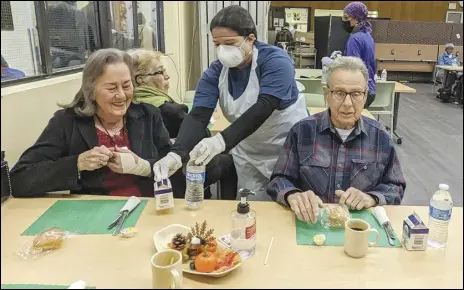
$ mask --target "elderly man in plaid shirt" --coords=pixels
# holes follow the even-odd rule
[[[354,57],[339,57],[328,66],[327,77],[327,85],[324,89],[325,97],[329,106],[329,110],[314,115],[295,124],[289,133],[282,152],[275,166],[267,192],[276,201],[290,207],[300,220],[315,223],[320,207],[325,203],[336,203],[345,204],[351,209],[359,210],[385,204],[400,204],[403,197],[406,185],[402,170],[394,147],[388,134],[376,120],[361,116],[368,90],[368,71],[361,59]]]

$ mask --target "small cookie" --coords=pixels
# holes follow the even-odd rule
[[[323,234],[316,234],[318,235],[314,235],[313,240],[315,244],[319,246],[324,245],[326,238],[327,237]]]

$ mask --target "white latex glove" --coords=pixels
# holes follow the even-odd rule
[[[209,138],[205,138],[197,144],[189,154],[190,160],[194,161],[196,165],[204,164],[205,165],[209,163],[214,156],[221,153],[225,150],[225,143],[223,138],[221,134],[217,134],[214,136]]]
[[[180,168],[182,167],[182,163],[181,158],[178,154],[171,152],[169,152],[166,156],[154,164],[153,169],[154,175],[154,179],[156,182],[160,182],[164,179],[167,179],[172,175]]]

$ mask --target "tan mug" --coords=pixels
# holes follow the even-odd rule
[[[359,219],[350,219],[345,222],[344,243],[344,250],[347,255],[354,258],[360,258],[366,255],[369,246],[376,246],[379,240],[379,232],[375,229],[371,229],[370,225],[366,221]],[[375,233],[376,237],[375,242],[369,242],[369,237],[371,233]]]
[[[153,255],[151,259],[152,277],[152,285],[153,289],[181,289],[183,280],[182,269],[182,256],[180,252],[175,250],[166,250],[157,253]]]

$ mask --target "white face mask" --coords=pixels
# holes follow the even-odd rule
[[[245,56],[245,52],[242,48],[242,46],[246,39],[244,39],[244,41],[239,45],[241,46],[225,45],[219,45],[217,53],[219,61],[221,62],[224,67],[231,68],[236,67],[242,63],[244,62]]]

